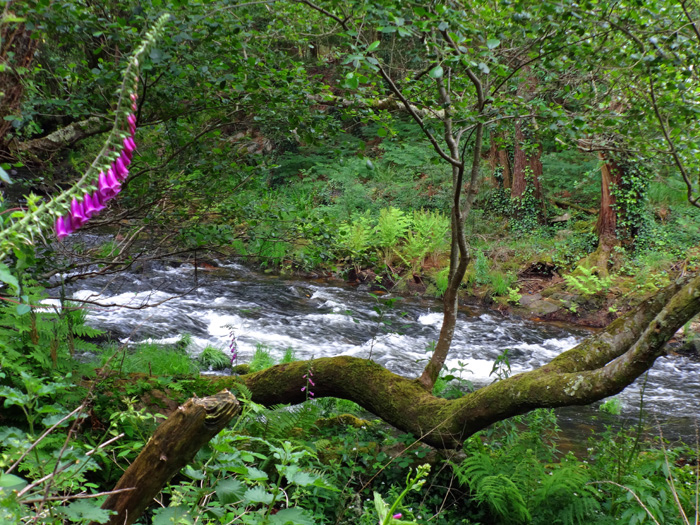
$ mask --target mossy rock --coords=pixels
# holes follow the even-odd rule
[[[247,364],[241,364],[239,365],[233,366],[231,369],[231,373],[235,375],[244,375],[250,373],[250,366]]]

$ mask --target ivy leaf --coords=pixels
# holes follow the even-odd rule
[[[488,49],[494,49],[500,45],[500,40],[493,38],[487,40],[487,45]]]
[[[430,70],[429,75],[431,78],[437,79],[442,77],[444,73],[442,66],[438,65],[437,66]]]
[[[70,522],[87,523],[95,522],[100,523],[107,523],[113,511],[101,509],[96,502],[86,499],[73,501],[70,505],[60,510],[63,514]]]

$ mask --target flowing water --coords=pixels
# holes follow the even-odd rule
[[[80,281],[69,290],[73,297],[89,301],[88,325],[110,331],[122,341],[177,342],[184,333],[193,338],[189,350],[194,356],[209,344],[227,350],[232,332],[237,338],[239,363],[249,361],[258,344],[265,344],[278,359],[290,346],[298,359],[343,355],[371,358],[395,373],[413,377],[422,370],[428,356],[426,351],[437,338],[442,317],[440,301],[428,299],[397,297],[395,303],[389,307],[377,299],[364,290],[338,283],[272,277],[253,272],[237,264],[229,264],[212,271],[197,270],[191,265],[154,266],[143,272],[122,274],[115,278],[99,277]],[[512,373],[530,370],[543,364],[581,340],[590,332],[581,329],[507,318],[493,311],[465,310],[461,313],[447,366],[477,387],[491,383],[494,361],[507,349]],[[665,437],[681,436],[694,442],[694,422],[700,413],[700,364],[685,357],[661,357],[650,372],[644,396],[645,408],[663,424]],[[579,407],[560,410],[560,420],[579,429],[573,432],[589,432],[587,425],[600,414],[596,407]],[[641,380],[621,393],[624,417],[635,417],[639,406]],[[147,305],[159,304],[151,308],[138,308]]]

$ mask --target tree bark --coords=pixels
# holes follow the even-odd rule
[[[494,177],[497,171],[500,167],[502,180],[502,185],[503,189],[511,189],[512,184],[511,179],[511,169],[507,150],[503,144],[505,137],[501,134],[496,134],[492,133],[490,142],[489,163]]]
[[[665,344],[683,325],[700,311],[700,277],[695,276],[672,284],[629,313],[615,321],[605,329],[540,368],[499,381],[455,400],[446,400],[432,396],[420,382],[394,374],[372,361],[344,356],[278,365],[263,371],[235,378],[212,378],[217,387],[236,388],[236,381],[242,381],[251,392],[253,401],[267,405],[305,402],[306,394],[300,389],[306,385],[303,375],[313,366],[315,383],[314,397],[337,397],[353,401],[399,429],[414,434],[426,443],[439,448],[457,448],[466,438],[498,421],[536,409],[587,404],[617,394],[653,365],[654,361],[663,354]]]
[[[88,137],[109,131],[112,127],[113,123],[105,119],[97,117],[91,117],[85,120],[72,123],[46,136],[19,143],[10,143],[8,147],[9,154],[15,157],[25,155],[45,159],[58,152]]]
[[[191,461],[199,449],[223,429],[240,410],[240,405],[234,396],[226,390],[210,397],[191,399],[181,406],[164,422],[160,425],[143,450],[122,476],[114,490],[134,488],[131,490],[110,495],[102,506],[103,509],[117,511],[109,520],[109,525],[130,525],[139,517],[167,482],[187,464]]]

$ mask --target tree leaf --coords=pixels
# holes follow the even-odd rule
[[[367,52],[372,52],[378,48],[380,44],[380,41],[377,40],[370,44],[367,49]]]
[[[231,478],[222,480],[216,485],[216,491],[217,499],[223,504],[228,504],[237,502],[242,500],[246,491],[246,486],[239,480]]]
[[[31,306],[27,304],[18,304],[16,308],[18,315],[24,315],[31,311]]]
[[[269,521],[270,525],[314,525],[316,522],[305,513],[302,509],[296,508],[290,508],[284,509],[269,517]]]
[[[0,474],[0,490],[5,489],[10,490],[8,491],[21,489],[23,487],[28,483],[25,480],[17,476],[10,474]]]
[[[488,49],[494,49],[500,45],[500,40],[493,38],[487,40],[487,45]]]
[[[62,514],[71,522],[86,523],[96,522],[99,523],[107,523],[113,511],[101,509],[98,504],[94,501],[86,499],[71,502],[67,507],[61,509]]]
[[[442,77],[444,73],[442,66],[438,65],[437,66],[430,70],[429,75],[431,77],[437,79]]]
[[[4,264],[0,264],[0,281],[1,281],[13,287],[17,291],[19,290],[19,286],[18,279],[10,273],[9,268]]]
[[[12,184],[12,181],[7,172],[0,166],[0,180],[1,180],[7,184]]]
[[[485,74],[489,74],[490,72],[490,68],[484,63],[482,62],[478,64],[478,67],[481,72]]]
[[[245,502],[254,503],[260,503],[267,504],[271,503],[273,499],[273,495],[260,486],[255,487],[247,490],[244,495]]]

